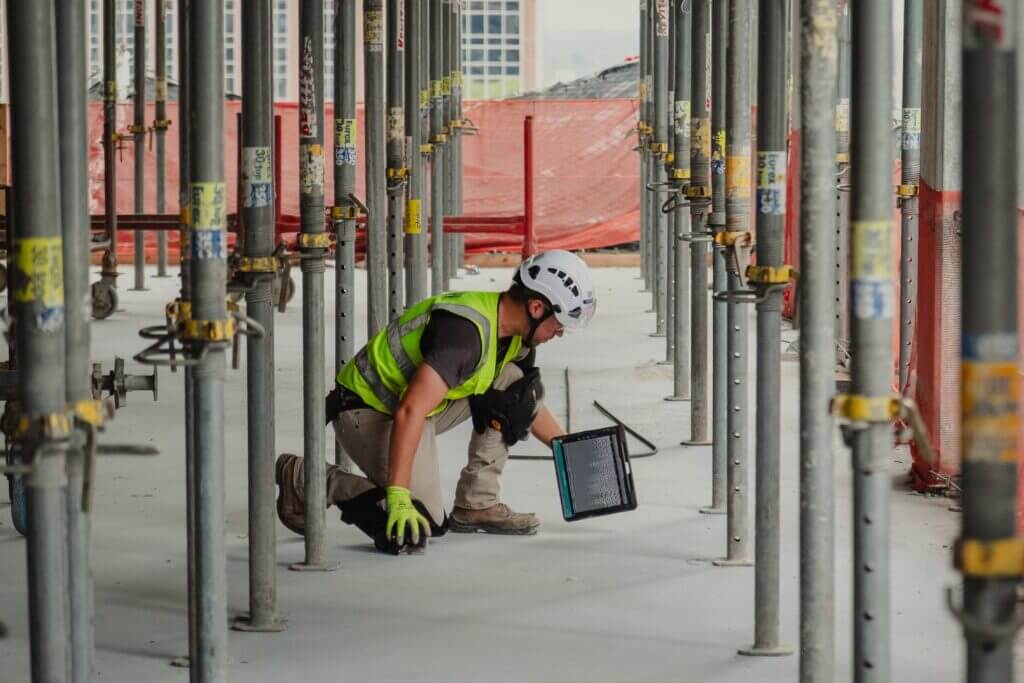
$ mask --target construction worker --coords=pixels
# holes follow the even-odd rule
[[[535,364],[536,347],[571,330],[585,327],[595,312],[596,302],[588,268],[577,256],[565,251],[549,251],[529,258],[519,266],[510,289],[503,292],[452,292],[424,299],[380,331],[338,374],[336,388],[327,396],[327,419],[334,424],[337,440],[366,476],[327,466],[327,505],[338,505],[344,522],[355,525],[372,538],[379,550],[395,554],[422,549],[428,536],[440,536],[449,531],[524,535],[535,534],[540,523],[535,514],[514,512],[500,499],[500,478],[511,446],[531,433],[547,446],[565,430],[542,402],[544,390]],[[450,516],[442,503],[436,435],[447,431],[471,418],[474,428],[469,444],[469,462],[461,471]],[[277,459],[278,513],[283,524],[296,533],[304,533],[304,469],[301,457],[284,453]]]

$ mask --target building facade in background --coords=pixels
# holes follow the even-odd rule
[[[540,42],[536,0],[462,0],[464,33],[462,43],[465,98],[488,99],[506,97],[538,89],[541,84]],[[279,101],[298,101],[298,64],[299,2],[295,0],[272,0],[274,97]],[[224,0],[224,67],[225,91],[228,96],[241,96],[242,66],[241,62],[242,0]],[[116,0],[116,38],[118,94],[123,99],[132,96],[135,0]],[[170,80],[177,81],[179,62],[178,0],[141,0],[146,13],[147,37],[147,72],[151,79],[154,72],[153,18],[161,3],[166,13],[167,74]],[[103,78],[103,0],[80,0],[87,4],[87,58],[84,66],[90,87],[97,86]],[[325,46],[324,93],[326,102],[334,100],[334,0],[325,0],[324,5]],[[6,0],[0,0],[0,100],[8,101],[8,66],[6,20]],[[358,100],[362,100],[362,0],[357,0],[356,53],[357,63],[356,84]]]
[[[462,39],[464,86],[464,96],[468,99],[491,99],[512,96],[538,89],[541,83],[540,44],[536,0],[462,0],[463,16],[463,35]]]

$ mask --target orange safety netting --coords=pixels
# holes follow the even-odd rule
[[[522,100],[467,102],[464,113],[479,129],[479,134],[464,137],[464,211],[465,215],[506,216],[524,214],[523,165],[523,117],[534,116],[535,226],[540,248],[597,248],[639,240],[639,161],[634,151],[635,99],[579,101],[553,100],[538,101]],[[281,212],[285,215],[299,215],[298,160],[298,108],[292,103],[275,104],[275,113],[282,117],[282,164]],[[90,103],[89,116],[90,211],[94,214],[103,213],[103,116],[101,103]],[[224,158],[229,212],[237,206],[237,128],[241,102],[225,103]],[[163,213],[178,214],[178,103],[169,102],[167,117],[173,122],[166,136],[166,204]],[[134,213],[134,143],[126,136],[117,155],[117,204],[119,213]],[[467,248],[472,251],[519,251],[520,237],[493,235],[467,235]],[[146,192],[143,213],[156,213],[155,154],[149,140],[146,147]],[[333,203],[332,125],[326,128],[326,204]],[[365,198],[363,154],[365,126],[362,107],[358,113],[359,168],[356,194]],[[132,103],[117,105],[118,130],[124,132],[132,120]],[[332,106],[327,107],[325,121],[333,122]],[[152,106],[147,106],[147,122],[155,118]],[[127,232],[121,235],[122,243],[133,238]],[[173,233],[170,240],[173,249],[178,241]]]

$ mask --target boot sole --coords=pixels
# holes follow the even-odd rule
[[[463,523],[459,522],[453,517],[449,516],[448,521],[448,530],[455,533],[487,533],[499,535],[513,535],[517,536],[536,535],[539,525],[520,529],[510,528],[492,524],[480,523]]]

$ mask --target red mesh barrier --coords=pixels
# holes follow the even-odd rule
[[[466,215],[502,216],[523,214],[523,117],[533,114],[536,191],[535,224],[540,248],[598,248],[638,240],[639,192],[639,161],[634,151],[636,110],[635,99],[587,101],[555,100],[536,101],[522,100],[467,102],[464,113],[481,130],[478,135],[464,137],[465,182],[464,203]],[[281,115],[283,136],[281,210],[284,215],[299,214],[297,106],[279,102],[274,113]],[[90,103],[89,116],[90,193],[92,214],[103,213],[102,103]],[[178,214],[178,104],[170,102],[167,117],[173,121],[166,137],[166,213]],[[225,103],[225,171],[229,211],[235,211],[237,179],[237,116],[242,103]],[[127,138],[117,156],[118,213],[134,213],[133,175],[135,146]],[[467,248],[472,251],[518,251],[522,246],[520,237],[496,235],[467,235]],[[155,213],[155,160],[147,143],[145,213]],[[333,203],[333,167],[327,135],[326,202]],[[118,129],[124,131],[131,120],[132,104],[118,105]],[[358,146],[361,160],[365,130],[362,108],[358,114]],[[356,194],[364,196],[363,164],[360,160]],[[333,120],[333,109],[328,105],[325,120]],[[154,119],[153,106],[148,106],[147,120]],[[123,232],[121,242],[131,241],[132,235]]]
[[[921,460],[916,450],[911,472],[916,486],[924,488],[941,483],[936,474],[949,476],[958,472],[960,460],[960,385],[959,381],[960,335],[960,243],[954,214],[960,209],[960,191],[937,191],[922,178],[920,182],[920,218],[919,225],[917,310],[916,331],[912,349],[910,382],[913,396],[920,409],[939,461],[930,468]]]

